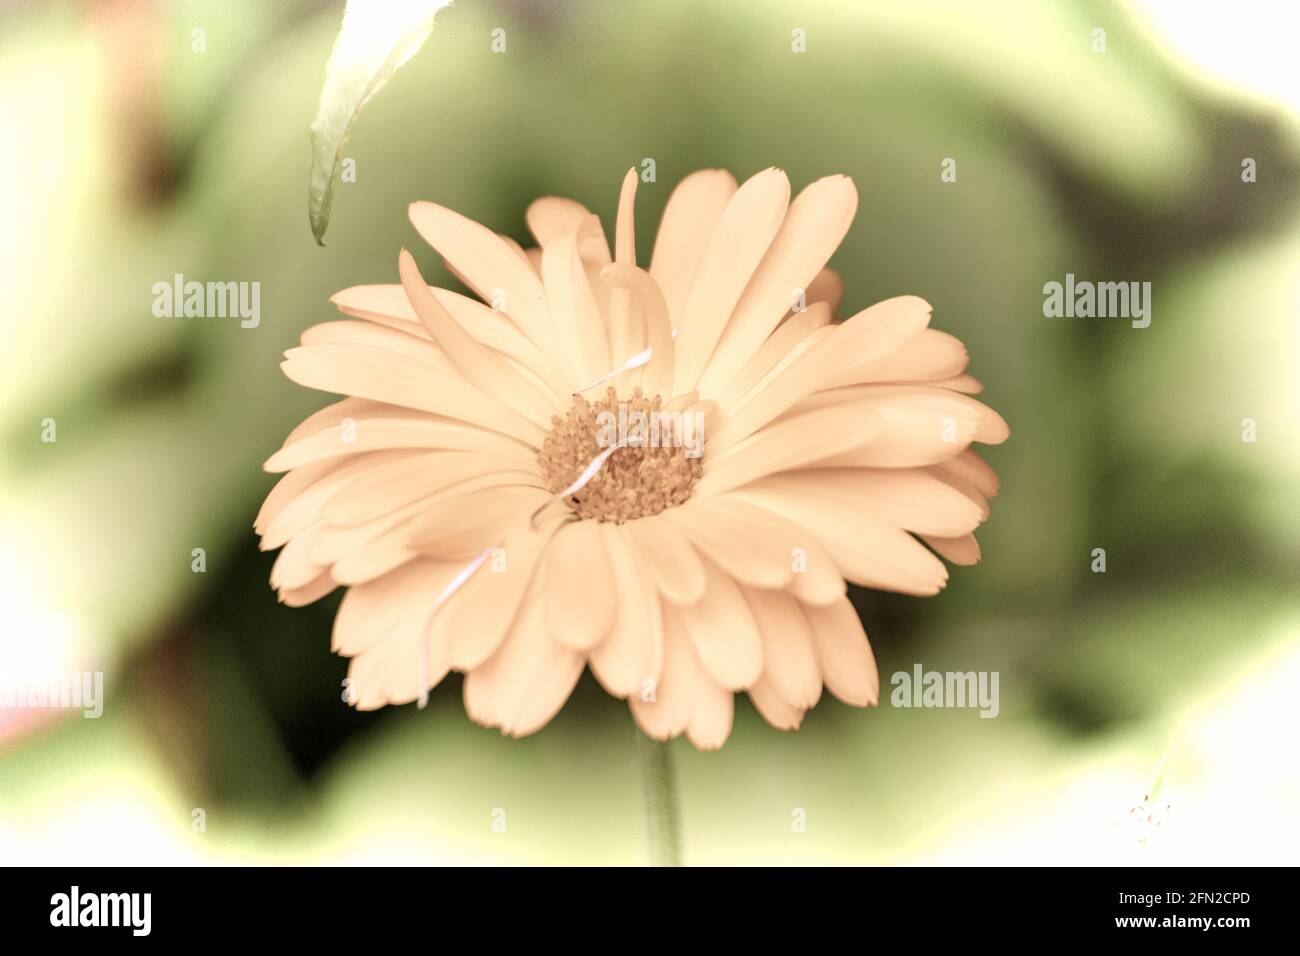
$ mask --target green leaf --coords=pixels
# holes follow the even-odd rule
[[[321,246],[329,220],[333,185],[351,129],[363,107],[421,47],[431,33],[435,14],[452,0],[348,0],[339,34],[328,61],[317,114],[311,126],[312,159],[309,180],[309,217],[313,234]]]

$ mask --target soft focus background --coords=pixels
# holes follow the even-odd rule
[[[431,39],[361,116],[348,150],[358,181],[338,185],[325,249],[313,242],[306,217],[308,133],[342,4],[281,0],[6,2],[0,10],[0,665],[106,672],[104,716],[0,709],[0,859],[6,863],[301,862],[639,863],[646,859],[634,744],[627,710],[585,678],[557,721],[519,742],[468,723],[454,675],[434,692],[430,707],[354,713],[341,700],[346,661],[328,651],[337,595],[297,611],[276,603],[250,524],[272,480],[259,466],[299,418],[332,399],[289,384],[276,365],[303,329],[334,314],[327,296],[351,284],[395,281],[398,248],[416,249],[429,280],[454,285],[405,220],[409,200],[433,199],[524,241],[524,207],[538,194],[572,195],[611,222],[623,172],[652,156],[658,181],[639,188],[637,233],[644,256],[672,185],[696,167],[786,168],[796,188],[834,171],[852,175],[863,198],[857,222],[832,263],[846,279],[845,315],[892,294],[917,293],[934,304],[936,326],[960,336],[1013,438],[987,455],[1003,477],[977,568],[954,568],[948,590],[932,600],[855,592],[882,674],[926,669],[1000,671],[1001,715],[990,720],[959,710],[848,709],[827,696],[796,735],[774,732],[738,697],[735,734],[719,754],[676,744],[688,863],[1293,863],[1299,858],[1300,502],[1300,73],[1294,66],[1295,10],[1283,3],[833,2],[462,0],[440,14]],[[1153,282],[1153,321],[1044,319],[1042,286],[1070,272],[1082,279]],[[154,317],[151,286],[178,273],[191,280],[260,281],[262,322]],[[1133,813],[1159,775],[1150,824]],[[943,158],[957,159],[957,183],[939,181]],[[1107,573],[1091,573],[1092,549],[1106,549]],[[492,28],[506,29],[507,52],[490,51]],[[57,443],[40,441],[44,418],[57,420]],[[807,53],[791,52],[792,29],[806,30]],[[1243,159],[1255,159],[1259,181],[1242,182]],[[190,570],[196,547],[207,549],[206,572]]]

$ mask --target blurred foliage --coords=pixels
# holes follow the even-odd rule
[[[107,669],[113,703],[103,721],[70,721],[10,744],[0,766],[0,832],[92,787],[128,830],[144,815],[170,834],[157,854],[581,862],[639,859],[638,797],[626,710],[585,680],[558,720],[533,738],[511,742],[467,723],[454,676],[435,692],[430,709],[352,713],[339,699],[346,664],[327,649],[337,595],[303,610],[278,606],[249,526],[271,480],[259,467],[297,420],[327,399],[287,383],[275,366],[303,329],[332,315],[327,296],[352,284],[395,281],[397,249],[410,246],[431,282],[456,284],[406,222],[407,202],[432,198],[527,243],[522,211],[535,195],[572,195],[611,223],[622,173],[652,156],[658,178],[638,191],[637,240],[643,258],[673,183],[697,167],[726,166],[740,178],[776,164],[799,186],[830,172],[852,175],[862,196],[858,220],[832,263],[846,279],[845,315],[893,294],[918,293],[934,304],[934,324],[966,342],[987,400],[1011,422],[1012,441],[988,455],[1003,478],[977,568],[958,568],[938,599],[854,592],[884,676],[912,666],[1002,671],[1003,716],[987,722],[969,712],[853,711],[826,699],[796,736],[777,734],[740,702],[734,739],[716,756],[679,747],[689,861],[924,859],[1032,806],[1100,753],[1119,761],[1139,796],[1183,709],[1296,634],[1297,328],[1300,167],[1294,119],[1212,95],[1186,78],[1122,7],[1111,3],[608,2],[462,2],[442,12],[433,38],[374,101],[348,148],[358,180],[336,186],[330,247],[316,247],[302,207],[310,121],[342,8],[331,3],[186,2],[21,5],[1,15],[0,283],[8,292],[0,390],[0,576],[36,635],[48,605],[76,636],[79,666]],[[1042,285],[1066,274],[1154,282],[1153,325],[1043,319]],[[262,325],[153,317],[150,286],[175,275],[262,283]],[[809,839],[789,833],[790,807],[812,807]],[[488,832],[491,808],[511,809],[510,841]],[[209,809],[209,833],[188,834],[190,807]],[[1239,180],[1245,154],[1265,172],[1250,186]],[[45,416],[58,420],[57,445],[37,441]],[[1107,548],[1108,573],[1089,573],[1092,548]],[[958,159],[957,183],[938,181],[942,158]],[[1089,51],[1090,29],[1107,28],[1108,52]],[[1241,442],[1242,418],[1259,421],[1259,443]],[[793,26],[807,30],[808,53],[790,53]],[[190,573],[193,547],[207,549],[207,574]],[[508,52],[490,51],[491,28],[506,28]],[[77,834],[113,825],[104,809]]]

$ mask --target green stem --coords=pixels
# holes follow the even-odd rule
[[[651,864],[657,866],[681,866],[681,844],[676,779],[670,744],[653,740],[634,726],[646,810],[647,832]]]

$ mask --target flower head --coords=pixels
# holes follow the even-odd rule
[[[725,171],[707,169],[685,178],[669,199],[648,268],[638,267],[633,224],[636,171],[623,181],[612,255],[598,219],[573,200],[548,197],[531,204],[526,217],[539,248],[529,250],[447,209],[424,201],[410,206],[412,224],[481,301],[426,285],[410,253],[399,255],[400,284],[353,287],[332,298],[347,318],[309,328],[282,367],[300,385],[348,396],[305,420],[266,465],[283,476],[256,518],[264,549],[283,547],[270,576],[283,601],[297,606],[347,586],[334,626],[333,649],[349,657],[354,704],[365,709],[419,700],[451,670],[465,672],[464,703],[472,719],[518,736],[540,729],[560,709],[586,667],[657,740],[684,734],[699,748],[719,748],[731,732],[734,692],[745,691],[770,725],[795,729],[825,688],[852,706],[874,705],[880,686],[871,650],[844,583],[916,595],[935,595],[948,580],[943,561],[972,565],[980,556],[972,531],[984,520],[998,480],[970,444],[1002,442],[1009,432],[999,415],[969,396],[979,391],[959,340],[929,327],[930,306],[916,296],[893,298],[836,322],[843,284],[825,265],[846,233],[858,205],[853,183],[840,175],[818,180],[792,200],[786,174],[770,168],[740,185]]]

